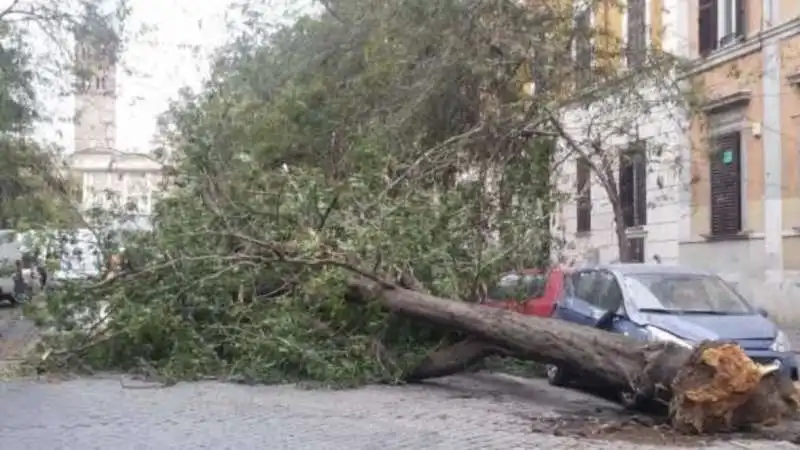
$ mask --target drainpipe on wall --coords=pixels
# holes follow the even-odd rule
[[[760,139],[762,145],[764,188],[764,203],[763,203],[765,259],[764,281],[770,284],[782,282],[783,276],[782,233],[783,229],[782,216],[782,157],[781,120],[782,116],[781,99],[781,72],[780,41],[774,37],[767,40],[760,38],[759,46],[762,56],[762,75],[763,108],[760,126],[762,131],[761,136],[754,136]],[[762,31],[776,23],[777,15],[777,2],[773,0],[763,0],[763,8],[765,16],[761,24]]]

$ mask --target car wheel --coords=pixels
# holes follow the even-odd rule
[[[640,410],[644,405],[642,398],[635,392],[629,389],[626,389],[619,392],[619,400],[623,407],[630,410]]]
[[[18,302],[14,296],[12,294],[8,293],[2,293],[4,294],[0,294],[0,302],[4,301],[9,303],[10,305],[15,306],[19,303]]]
[[[553,364],[546,364],[546,374],[548,383],[553,386],[565,386],[569,384],[570,378],[566,371],[562,369],[558,366]]]

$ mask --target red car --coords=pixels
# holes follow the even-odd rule
[[[564,291],[566,270],[557,266],[544,273],[541,269],[526,269],[520,272],[514,272],[503,275],[497,284],[488,289],[486,305],[506,309],[524,314],[545,317],[552,316],[557,300],[562,296]]]

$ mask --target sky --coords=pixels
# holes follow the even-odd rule
[[[180,87],[187,86],[197,89],[208,74],[207,69],[213,50],[224,43],[227,35],[224,15],[230,1],[226,0],[197,1],[187,0],[134,0],[130,28],[137,29],[144,25],[155,27],[152,31],[132,40],[122,60],[122,70],[118,70],[117,145],[124,151],[147,151],[156,131],[156,117],[167,109],[170,98],[174,98]]]
[[[186,86],[198,89],[208,74],[209,62],[214,50],[229,40],[231,26],[241,26],[243,16],[238,13],[233,0],[129,0],[132,10],[126,28],[131,31],[117,76],[117,146],[120,151],[147,152],[153,148],[157,117],[167,109],[170,99],[175,98],[179,89]],[[74,96],[55,93],[60,89],[63,93],[67,87],[53,88],[55,82],[51,80],[36,87],[39,98],[50,120],[37,128],[35,136],[38,140],[59,144],[67,154],[74,151],[72,117],[74,109]],[[39,65],[47,66],[55,53],[54,39],[37,30],[31,30]],[[286,23],[290,14],[277,2],[290,0],[265,0],[272,3],[261,5],[276,21]],[[293,10],[307,12],[309,4],[306,0],[295,1]],[[0,0],[0,10],[9,4],[14,0]],[[22,0],[30,2],[65,1],[61,0]],[[303,2],[306,6],[296,7]]]
[[[117,102],[116,121],[117,127],[116,144],[120,151],[149,152],[156,130],[156,119],[168,106],[169,100],[175,97],[179,89],[184,86],[199,88],[207,75],[208,61],[214,49],[225,42],[226,36],[225,12],[229,5],[229,0],[194,1],[190,0],[133,0],[131,16],[127,28],[131,35],[117,73]],[[55,123],[42,124],[35,134],[41,139],[60,144],[68,154],[74,150],[72,124],[68,121],[74,109],[74,97],[54,95],[45,88],[38,91]]]

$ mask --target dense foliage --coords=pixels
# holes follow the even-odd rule
[[[125,237],[126,268],[104,281],[63,285],[37,312],[42,324],[55,330],[45,343],[56,350],[50,362],[95,370],[143,371],[172,378],[233,377],[262,382],[307,380],[339,384],[397,380],[432,349],[451,338],[452,331],[396,315],[379,306],[350,301],[346,294],[348,280],[356,276],[397,282],[446,297],[472,302],[484,297],[487,282],[502,270],[545,265],[550,255],[549,215],[555,196],[551,184],[557,129],[553,111],[580,98],[571,91],[569,48],[575,33],[571,9],[533,8],[506,1],[410,0],[391,2],[344,0],[327,4],[322,15],[305,17],[263,39],[258,32],[245,33],[220,50],[211,78],[201,92],[184,92],[162,119],[165,161],[170,166],[167,193],[157,206],[152,229]],[[598,85],[624,78],[598,72]],[[544,89],[532,96],[525,92],[533,80]],[[266,26],[256,20],[253,31]]]
[[[29,48],[19,38],[13,24],[0,22],[0,82],[2,86],[0,93],[0,229],[13,228],[19,220],[39,214],[46,206],[35,192],[39,192],[43,186],[39,177],[40,167],[48,164],[46,153],[36,144],[24,138],[37,118],[34,90],[32,84],[33,76],[29,68]]]

